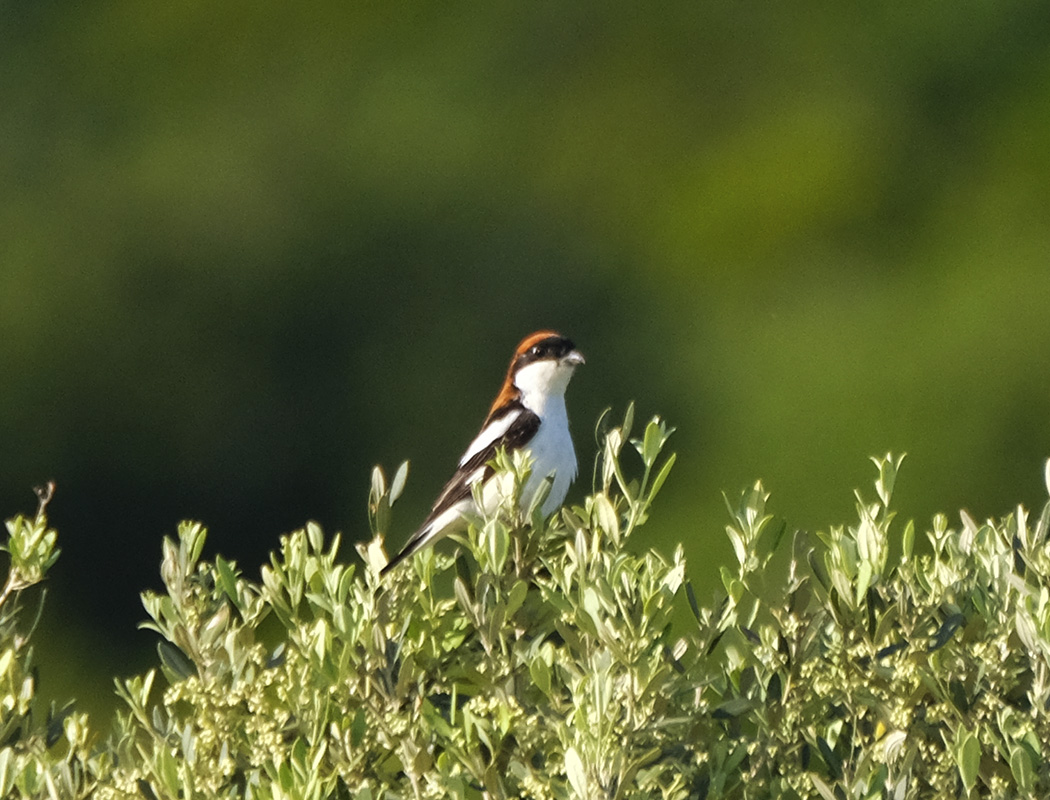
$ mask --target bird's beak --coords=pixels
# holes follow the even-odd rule
[[[584,356],[577,350],[572,350],[562,358],[562,363],[575,367],[579,365],[585,364]]]

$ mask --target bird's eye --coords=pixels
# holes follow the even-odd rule
[[[530,350],[530,355],[539,357],[542,353],[542,347],[539,345],[534,345]]]

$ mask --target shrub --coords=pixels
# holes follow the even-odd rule
[[[37,513],[31,518],[20,515],[6,522],[8,537],[4,550],[9,554],[8,573],[0,594],[0,797],[52,797],[67,800],[87,797],[109,765],[109,754],[103,749],[89,748],[91,735],[86,715],[74,712],[72,703],[59,710],[52,705],[41,725],[34,717],[35,680],[30,641],[39,613],[27,623],[24,617],[24,592],[42,581],[59,556],[56,532],[47,525],[46,508],[54,490],[53,484],[36,489],[39,500]]]
[[[226,559],[203,560],[204,527],[186,522],[163,545],[163,593],[144,593],[147,626],[160,636],[158,669],[116,684],[124,705],[105,741],[91,734],[86,718],[66,709],[36,728],[31,715],[33,687],[18,597],[57,557],[43,502],[35,518],[10,521],[11,578],[0,600],[3,745],[0,749],[0,795],[29,797],[170,798],[773,798],[897,798],[1046,796],[1050,790],[1047,762],[1050,643],[1050,504],[1033,525],[1023,509],[1000,521],[979,525],[964,514],[957,532],[938,515],[919,554],[913,525],[895,526],[890,501],[901,458],[876,459],[875,501],[857,496],[858,521],[809,536],[772,520],[761,483],[730,504],[729,534],[738,563],[722,570],[722,590],[711,605],[697,602],[680,548],[668,559],[634,539],[674,461],[660,456],[671,430],[655,418],[631,441],[631,410],[622,425],[604,431],[591,497],[548,520],[510,500],[494,516],[475,520],[456,548],[427,549],[382,581],[383,541],[408,472],[403,464],[389,484],[381,470],[374,470],[369,505],[373,536],[354,564],[339,558],[339,536],[327,540],[315,524],[285,536],[256,583]],[[501,456],[498,464],[521,485],[530,470],[526,458]]]

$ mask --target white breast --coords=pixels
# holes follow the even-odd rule
[[[563,503],[569,487],[577,472],[577,462],[569,429],[564,397],[554,397],[548,399],[541,411],[541,424],[536,435],[528,446],[533,458],[532,473],[522,492],[522,504],[526,509],[540,484],[549,474],[554,473],[554,481],[550,492],[542,508],[543,515],[550,514]]]

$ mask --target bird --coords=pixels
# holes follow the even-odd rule
[[[554,331],[542,330],[528,335],[517,346],[501,387],[478,433],[459,460],[457,468],[438,496],[425,520],[399,553],[382,568],[381,575],[386,575],[400,563],[446,534],[465,527],[464,515],[478,510],[491,511],[499,502],[501,487],[497,486],[492,461],[502,447],[507,451],[528,450],[532,458],[531,474],[521,491],[521,508],[528,508],[543,482],[551,478],[550,490],[540,509],[545,517],[561,506],[577,473],[577,461],[570,432],[565,400],[566,389],[577,367],[586,362],[571,340]],[[476,508],[473,486],[483,480],[480,496],[484,509]]]

